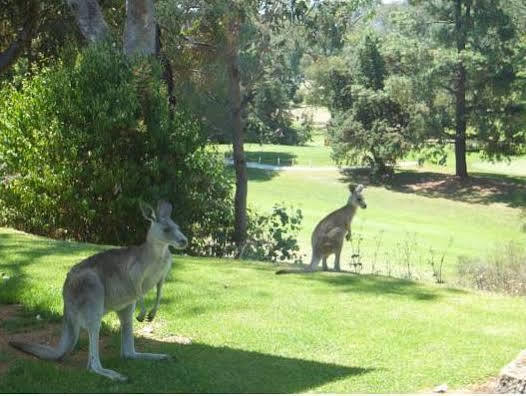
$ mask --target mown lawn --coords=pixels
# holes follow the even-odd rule
[[[273,265],[225,260],[177,257],[165,293],[159,314],[152,326],[141,324],[136,328],[138,349],[170,353],[178,358],[169,362],[120,361],[115,314],[108,315],[105,320],[105,347],[101,354],[103,364],[130,377],[129,383],[115,383],[85,371],[87,343],[84,336],[77,351],[62,364],[22,358],[20,354],[6,347],[0,352],[9,367],[0,378],[0,392],[107,393],[208,392],[231,393],[258,392],[412,392],[429,390],[435,385],[447,383],[452,390],[483,382],[493,376],[524,347],[526,301],[522,299],[473,293],[463,290],[384,277],[328,273],[309,275],[275,276]],[[9,278],[0,285],[0,303],[22,303],[30,313],[21,319],[28,325],[39,322],[41,328],[59,319],[61,312],[61,286],[68,268],[80,259],[103,248],[81,244],[52,241],[0,228],[0,272]],[[12,318],[9,326],[0,323],[0,331],[10,339],[23,330]],[[192,339],[191,345],[178,344],[175,335]],[[44,320],[29,319],[39,313]],[[153,293],[149,293],[147,303],[152,304]]]
[[[362,182],[368,186],[364,194],[370,207],[359,211],[352,225],[355,240],[353,248],[349,242],[344,245],[344,266],[348,269],[352,252],[359,252],[365,270],[404,277],[411,273],[412,279],[430,279],[432,275],[431,260],[438,263],[444,255],[444,275],[446,282],[455,280],[459,258],[483,258],[512,242],[525,245],[526,235],[522,230],[526,221],[520,215],[521,209],[526,207],[526,157],[513,158],[511,162],[490,163],[475,152],[468,155],[468,169],[472,178],[465,182],[460,182],[454,178],[454,156],[451,150],[445,167],[426,164],[422,167],[410,164],[416,157],[408,156],[391,181],[381,186],[372,186],[362,172],[358,170],[346,174],[334,169],[329,147],[323,145],[323,137],[320,131],[313,142],[304,147],[246,144],[248,160],[276,164],[278,156],[283,166],[283,158],[294,159],[294,164],[328,168],[324,170],[269,171],[249,169],[249,205],[264,211],[270,211],[274,204],[281,203],[301,209],[304,215],[303,226],[299,236],[299,243],[304,262],[310,261],[310,236],[317,222],[327,214],[343,205],[348,197],[347,183]],[[222,145],[219,150],[228,150],[230,146]]]
[[[336,166],[330,155],[331,151],[330,147],[323,145],[323,136],[317,135],[314,141],[302,146],[292,146],[265,144],[246,143],[244,147],[247,161],[279,166],[328,166],[332,167]],[[219,152],[227,154],[232,157],[232,145],[222,144],[216,146]]]
[[[522,230],[523,220],[520,216],[520,208],[526,206],[526,178],[505,179],[502,183],[509,183],[508,187],[480,182],[466,187],[456,186],[455,181],[436,174],[415,173],[407,171],[397,175],[397,182],[386,186],[368,186],[364,193],[368,208],[358,211],[351,227],[355,238],[354,249],[359,248],[365,271],[375,271],[404,277],[410,271],[413,278],[431,279],[432,270],[429,261],[433,255],[436,263],[444,253],[444,276],[446,281],[454,280],[459,257],[484,257],[497,248],[501,248],[511,241],[521,244],[526,242],[526,234]],[[304,217],[299,237],[301,251],[306,262],[310,261],[310,236],[317,222],[327,214],[345,204],[349,194],[346,181],[338,171],[273,172],[251,169],[249,185],[249,203],[262,211],[269,211],[274,203],[282,203],[301,209]],[[353,246],[346,241],[343,253],[343,268],[348,269]],[[412,191],[413,185],[421,190]],[[362,237],[360,245],[357,240]],[[332,258],[328,261],[332,266]]]

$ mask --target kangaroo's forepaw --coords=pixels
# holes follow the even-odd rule
[[[154,319],[156,315],[156,312],[154,311],[150,311],[147,316],[147,318],[148,322],[152,322]]]
[[[145,313],[140,313],[136,318],[139,322],[143,322],[145,318],[146,314],[145,316]]]

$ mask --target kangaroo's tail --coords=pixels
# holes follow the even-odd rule
[[[80,327],[78,323],[66,316],[64,317],[63,330],[58,346],[54,348],[44,345],[33,343],[10,341],[9,344],[15,348],[45,360],[59,360],[72,351],[78,339]]]

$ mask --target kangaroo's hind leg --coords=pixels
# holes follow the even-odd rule
[[[327,258],[327,256],[324,256],[322,260],[322,267],[323,271],[328,271]]]
[[[74,312],[81,325],[87,329],[89,337],[89,351],[87,369],[95,373],[107,377],[113,380],[126,381],[126,377],[112,370],[103,368],[100,361],[99,350],[99,338],[101,323],[104,312],[104,289],[100,281],[95,275],[89,274],[85,274],[82,278],[77,279],[72,283],[68,294],[71,299],[72,311]]]
[[[334,270],[338,272],[342,271],[341,270],[340,265],[340,261],[341,253],[343,246],[343,241],[342,241],[337,248],[335,252]]]
[[[135,352],[133,333],[133,313],[135,309],[135,302],[120,311],[117,312],[121,326],[121,357],[129,359],[140,359],[157,360],[168,359],[171,357],[166,354],[144,353]]]
[[[313,252],[313,253],[310,265],[307,270],[307,271],[312,272],[316,271],[318,267],[321,257],[317,254]]]

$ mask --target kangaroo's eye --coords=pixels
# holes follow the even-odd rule
[[[171,229],[169,228],[171,227],[166,227],[162,230],[166,233],[169,233]]]

